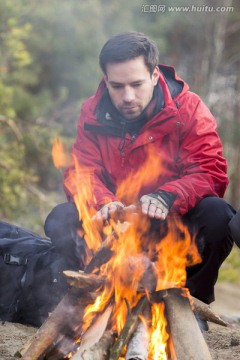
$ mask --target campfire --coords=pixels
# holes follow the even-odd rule
[[[75,171],[70,174],[67,185],[75,195],[75,200],[83,225],[84,238],[87,244],[86,263],[85,269],[80,271],[63,271],[70,286],[69,291],[35,335],[34,339],[20,351],[25,360],[45,359],[50,360],[65,359],[102,360],[106,359],[113,360],[182,360],[187,359],[206,360],[211,358],[206,343],[195,318],[194,311],[207,320],[226,326],[227,324],[206,305],[191,296],[185,287],[186,279],[186,268],[200,263],[201,259],[194,240],[178,217],[171,217],[154,229],[150,219],[139,211],[137,205],[126,209],[121,209],[105,224],[96,223],[92,219],[95,212],[93,195],[94,174],[79,166],[76,161]],[[136,175],[130,176],[119,184],[116,196],[129,204],[136,204],[140,188],[147,187],[150,180],[157,183],[159,170],[162,166],[159,156],[148,154],[145,162]]]

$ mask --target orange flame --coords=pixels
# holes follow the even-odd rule
[[[120,223],[111,219],[106,233],[116,232],[118,239],[111,244],[112,258],[100,268],[100,274],[106,278],[106,283],[104,289],[97,298],[94,304],[87,307],[84,317],[84,331],[88,328],[94,319],[96,313],[103,311],[111,299],[114,298],[115,305],[111,323],[119,335],[125,323],[129,309],[132,309],[143,295],[152,291],[175,287],[183,287],[186,281],[186,267],[199,263],[201,259],[194,241],[187,229],[178,218],[171,218],[167,221],[159,223],[159,229],[152,231],[150,219],[142,214],[131,214],[127,219],[129,223],[124,222],[125,228],[122,232]],[[74,200],[78,209],[80,218],[83,224],[84,235],[89,251],[89,259],[101,245],[103,233],[92,220],[95,210],[93,206],[95,202],[92,184],[93,173],[79,164],[78,160],[73,158],[74,167],[70,168],[65,184],[74,196]],[[138,171],[118,183],[116,195],[125,205],[136,204],[140,196],[157,190],[161,176],[165,177],[167,170],[163,167],[164,162],[161,154],[155,153],[150,146],[145,155],[145,161],[139,166]],[[164,356],[168,336],[166,330],[166,322],[163,309],[160,305],[153,304],[152,309],[153,315],[150,357],[154,360],[166,360],[166,352]],[[146,277],[147,272],[151,274],[150,279]]]
[[[55,138],[57,139],[54,139],[52,149],[52,157],[54,164],[54,166],[58,169],[64,168],[70,165],[71,160],[71,156],[63,142],[59,138]]]
[[[157,290],[175,287],[184,287],[186,280],[186,267],[196,264],[201,262],[201,258],[193,241],[187,229],[179,219],[173,218],[168,223],[169,228],[166,237],[161,240],[156,246],[155,250],[158,256],[156,262],[156,266],[158,277]]]
[[[152,360],[167,360],[166,349],[167,343],[169,336],[166,329],[167,327],[167,321],[164,314],[164,305],[165,304],[162,303],[158,304],[153,304],[152,309],[152,330],[150,343],[149,354],[149,358]]]
[[[120,199],[126,204],[134,204],[138,201],[140,192],[144,192],[146,194],[157,190],[159,181],[157,180],[159,179],[162,167],[162,161],[160,156],[154,152],[154,150],[150,147],[146,148],[145,161],[139,166],[138,170],[128,174],[127,178],[119,182],[117,187],[116,196]],[[155,186],[155,190],[149,190],[150,185],[151,187]],[[146,189],[145,191],[142,189]]]

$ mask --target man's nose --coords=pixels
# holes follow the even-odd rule
[[[123,101],[126,102],[132,102],[135,98],[135,96],[134,89],[133,89],[130,87],[126,87],[124,90],[123,97]]]

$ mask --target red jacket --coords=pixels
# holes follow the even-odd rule
[[[95,95],[84,102],[79,119],[77,137],[73,147],[73,154],[81,164],[91,171],[94,200],[97,209],[106,202],[119,200],[115,197],[116,186],[130,174],[134,174],[146,158],[145,148],[152,146],[162,159],[162,165],[159,169],[159,175],[156,181],[149,181],[135,194],[137,198],[159,190],[170,192],[176,196],[171,211],[183,215],[196,205],[203,198],[209,196],[223,197],[228,183],[226,160],[222,157],[222,145],[216,130],[216,122],[209,110],[197,95],[189,91],[188,86],[175,73],[174,69],[161,64],[159,81],[163,91],[165,102],[165,107],[144,125],[134,142],[131,142],[131,136],[127,134],[128,141],[123,154],[118,150],[120,138],[107,135],[97,131],[90,131],[83,128],[87,124],[102,127],[101,123],[96,120],[95,111],[105,85],[102,81]],[[73,170],[74,164],[65,172],[65,190],[68,197],[72,198],[76,191],[75,187],[69,188],[68,183],[69,173]],[[175,81],[182,84],[182,89],[173,100],[170,91],[170,80],[172,85]],[[166,74],[172,78],[167,81]]]

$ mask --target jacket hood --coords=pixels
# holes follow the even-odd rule
[[[161,75],[162,75],[164,79],[168,89],[170,93],[171,99],[175,99],[179,94],[188,90],[188,85],[179,77],[177,75],[174,68],[169,66],[164,65],[160,64],[162,65],[158,65],[160,72],[160,78],[159,80],[162,86],[164,85],[161,82]]]

